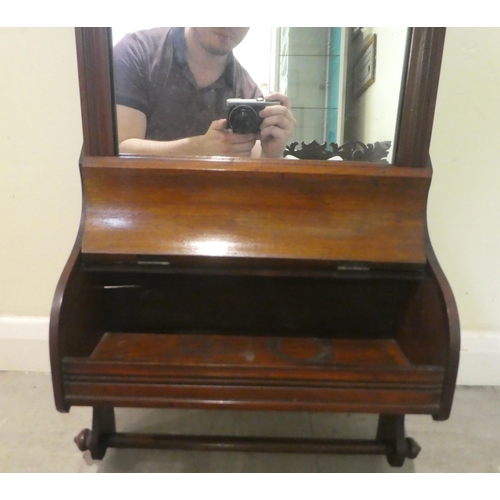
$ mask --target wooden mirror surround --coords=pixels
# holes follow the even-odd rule
[[[459,322],[452,292],[432,250],[427,231],[426,204],[432,175],[429,148],[445,31],[441,28],[413,28],[393,165],[366,162],[306,160],[248,160],[225,158],[169,158],[116,156],[109,30],[100,28],[76,28],[84,139],[80,167],[83,190],[83,212],[79,235],[55,292],[50,325],[50,353],[56,408],[65,413],[73,406],[93,407],[93,428],[84,430],[75,438],[81,450],[89,449],[94,458],[102,458],[108,447],[135,447],[298,452],[384,454],[395,467],[418,454],[418,445],[404,434],[405,414],[427,414],[440,421],[449,418],[458,370]],[[142,435],[116,432],[114,407],[189,408],[373,413],[380,415],[375,440],[315,440],[293,437],[280,439],[215,436]]]

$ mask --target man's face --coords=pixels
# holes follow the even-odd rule
[[[250,28],[238,27],[217,27],[215,28],[192,28],[193,36],[196,42],[211,55],[227,55],[242,41]]]

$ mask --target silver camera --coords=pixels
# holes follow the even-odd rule
[[[228,113],[228,128],[234,132],[239,134],[258,133],[263,120],[259,115],[259,112],[267,106],[282,104],[280,101],[267,101],[263,98],[251,99],[243,99],[233,98],[231,99],[227,99]]]

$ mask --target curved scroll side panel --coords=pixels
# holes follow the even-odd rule
[[[69,284],[74,282],[77,272],[77,264],[80,259],[80,253],[82,237],[82,226],[81,224],[77,238],[71,253],[66,263],[57,285],[52,304],[50,316],[49,335],[49,342],[50,360],[54,395],[56,407],[58,411],[65,412],[69,411],[69,407],[64,402],[64,392],[62,372],[62,356],[65,350],[64,339],[60,336],[61,326],[64,322],[62,311],[63,305],[66,307],[67,299],[67,289],[69,289]]]
[[[458,311],[455,299],[449,283],[439,263],[432,247],[428,232],[427,233],[426,242],[428,262],[431,272],[431,278],[435,286],[439,293],[440,304],[446,320],[445,340],[447,343],[447,350],[448,354],[445,364],[445,370],[440,409],[439,414],[433,417],[437,420],[446,420],[450,415],[457,377],[458,371],[460,351],[460,325]]]
[[[457,377],[460,349],[460,326],[458,312],[454,296],[449,283],[439,264],[431,243],[426,222],[425,233],[426,270],[424,279],[416,286],[413,294],[404,309],[398,328],[397,336],[403,350],[412,363],[424,365],[428,364],[441,366],[444,371],[444,375],[438,412],[431,415],[437,420],[446,420],[450,414]]]
[[[56,407],[59,412],[69,412],[69,406],[65,400],[65,394],[62,367],[63,360],[66,356],[81,355],[89,355],[102,335],[102,320],[99,306],[101,294],[98,288],[94,287],[83,274],[81,262],[81,251],[84,231],[85,211],[85,196],[84,196],[79,230],[72,250],[57,284],[51,308],[49,330],[49,349],[53,388]]]
[[[51,312],[49,334],[49,343],[53,388],[56,407],[59,412],[69,412],[69,406],[66,401],[62,367],[64,359],[69,356],[89,356],[97,344],[103,333],[103,326],[101,310],[102,298],[101,288],[92,286],[88,278],[84,274],[82,269],[80,249],[81,245],[81,235],[78,239],[65,267],[57,287]]]
[[[427,255],[428,259],[425,277],[415,288],[403,310],[396,337],[403,351],[412,364],[421,365],[440,366],[443,370],[443,378],[438,411],[431,414],[435,420],[445,420],[449,417],[456,383],[459,357],[460,342],[459,323],[457,310],[451,289],[438,263],[429,241],[427,247]]]

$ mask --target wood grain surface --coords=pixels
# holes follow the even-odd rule
[[[430,170],[361,165],[325,166],[325,162],[302,162],[300,168],[293,162],[270,162],[266,164],[244,161],[139,159],[125,167],[116,158],[86,159],[82,168],[85,202],[85,223],[82,254],[97,256],[141,255],[256,258],[306,260],[352,261],[425,264],[425,213]]]

